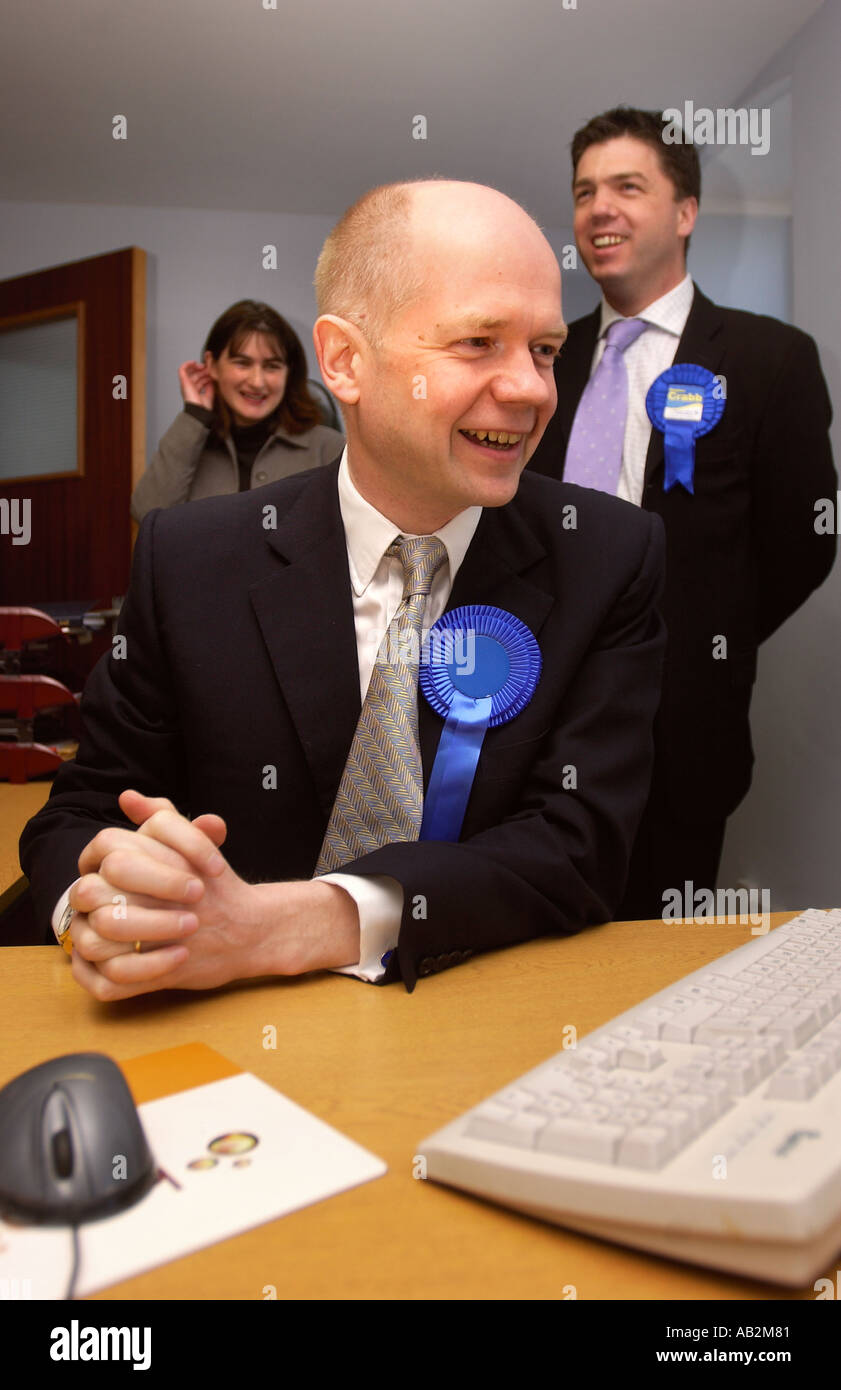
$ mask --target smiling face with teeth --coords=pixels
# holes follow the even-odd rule
[[[381,343],[375,348],[354,325],[326,314],[316,325],[316,342],[325,381],[345,405],[349,467],[362,496],[403,530],[428,535],[468,506],[502,506],[513,498],[522,472],[556,406],[553,363],[566,332],[561,312],[559,267],[548,242],[525,211],[498,191],[477,185],[441,181],[413,186],[410,246],[404,237],[400,252],[422,271],[423,290],[385,325]]]
[[[252,425],[266,418],[280,406],[286,389],[288,370],[278,343],[261,333],[252,333],[232,355],[228,344],[215,360],[210,352],[205,352],[205,363],[211,377],[229,409],[235,423],[240,426]]]
[[[663,169],[656,151],[648,143],[630,136],[622,136],[586,147],[578,162],[573,183],[575,238],[582,258],[592,277],[599,283],[609,304],[625,316],[637,314],[678,284],[685,277],[685,246],[698,214],[696,198],[676,199],[674,184]]]

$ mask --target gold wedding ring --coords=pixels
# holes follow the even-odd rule
[[[141,940],[136,940],[134,944],[134,951],[137,953],[141,952]]]

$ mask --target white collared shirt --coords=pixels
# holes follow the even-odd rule
[[[410,537],[363,498],[352,481],[346,447],[337,474],[339,502],[346,538],[353,603],[360,685],[360,699],[364,702],[379,646],[402,600],[405,573],[399,557],[384,554],[398,535]],[[403,907],[403,889],[391,877],[347,875],[340,872],[323,875],[323,881],[334,883],[346,890],[358,905],[360,924],[360,963],[340,969],[339,973],[348,973],[374,983],[384,972],[383,957],[396,946]],[[435,533],[447,548],[447,560],[434,577],[426,607],[423,628],[430,628],[445,610],[458,571],[477,528],[483,508],[476,506],[463,510]]]
[[[364,701],[379,646],[402,600],[404,581],[403,566],[398,556],[387,557],[385,551],[398,536],[410,537],[412,533],[404,532],[364,499],[353,483],[348,462],[348,450],[344,449],[338,475],[338,496],[347,545],[359,663],[360,697]],[[434,577],[425,611],[424,629],[431,627],[444,612],[456,576],[476,530],[483,508],[474,505],[459,513],[434,534],[445,544],[448,559]]]
[[[616,495],[639,506],[642,500],[646,457],[652,429],[645,406],[647,392],[658,376],[672,364],[689,315],[694,295],[694,285],[688,273],[677,286],[631,317],[645,321],[649,326],[625,351],[624,356],[628,377],[628,409],[624,436],[622,465]],[[611,323],[624,317],[602,298],[600,330],[591,366],[591,376],[603,356],[606,331]]]

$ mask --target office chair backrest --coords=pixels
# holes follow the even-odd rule
[[[335,402],[332,396],[322,383],[308,378],[307,385],[310,394],[314,399],[319,408],[321,416],[321,423],[344,434],[343,424]]]

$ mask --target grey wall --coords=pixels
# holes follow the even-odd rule
[[[730,823],[720,881],[731,884],[742,878],[771,889],[773,907],[836,906],[841,902],[840,802],[841,798],[841,659],[841,563],[821,589],[761,648],[758,686],[752,710],[757,765],[752,791]],[[777,69],[791,71],[793,123],[793,195],[792,199],[793,321],[816,338],[832,399],[841,403],[841,278],[838,271],[838,229],[841,225],[841,165],[837,147],[841,130],[841,5],[827,3],[791,43]],[[836,462],[841,458],[841,423],[836,413],[832,438]],[[780,545],[780,564],[785,564],[785,544]]]
[[[688,267],[697,283],[709,297],[722,304],[791,321],[791,223],[788,217],[753,215],[746,216],[703,213],[703,197],[702,211],[691,240]]]

